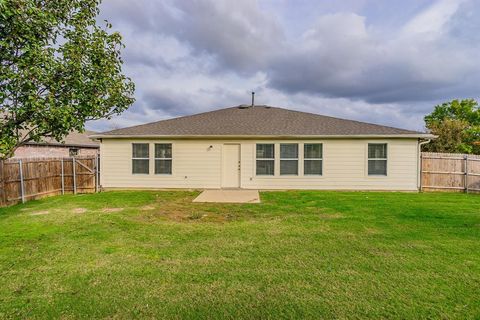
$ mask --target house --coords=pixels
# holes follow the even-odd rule
[[[267,106],[241,106],[233,107],[95,134],[90,137],[100,140],[101,178],[103,188],[234,188],[257,189],[327,189],[350,190],[418,190],[419,162],[419,143],[424,139],[434,138],[430,134],[349,120]]]
[[[88,136],[97,133],[89,130],[83,133],[77,132],[73,132],[66,136],[63,142],[58,142],[50,138],[44,139],[43,141],[38,143],[34,142],[30,142],[16,149],[13,158],[34,158],[57,157],[91,156],[97,155],[99,151],[99,142],[91,140]]]

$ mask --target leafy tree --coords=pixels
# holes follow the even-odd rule
[[[96,19],[99,12],[100,0],[0,0],[0,158],[9,158],[19,146],[31,141],[39,142],[42,138],[47,137],[60,141],[71,131],[84,131],[85,121],[111,117],[124,111],[133,103],[134,84],[130,79],[122,74],[120,51],[123,47],[120,34],[116,32],[109,32],[112,26],[106,20],[104,27],[97,26]]]
[[[470,146],[464,142],[468,137],[467,133],[468,123],[462,120],[452,119],[447,119],[441,122],[433,122],[429,127],[430,132],[438,136],[435,140],[424,146],[426,151],[436,152],[459,153],[465,153],[470,150]]]
[[[425,151],[440,152],[450,152],[471,153],[480,154],[480,109],[477,101],[473,99],[466,99],[462,100],[455,100],[436,106],[433,112],[424,118],[428,130],[439,137],[430,143],[424,146]]]

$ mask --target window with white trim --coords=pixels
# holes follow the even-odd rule
[[[387,144],[381,143],[383,144],[375,143],[368,143],[368,175],[387,176]]]
[[[280,144],[280,175],[298,175],[298,144],[288,143],[290,144]]]
[[[256,175],[274,175],[275,157],[275,148],[274,144],[256,144]]]
[[[172,174],[172,144],[155,144],[155,174],[168,174],[168,175]]]
[[[320,143],[305,143],[304,146],[304,175],[323,175],[323,145]]]
[[[149,174],[149,143],[132,143],[132,174]]]

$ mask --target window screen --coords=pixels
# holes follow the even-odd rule
[[[275,157],[274,144],[256,144],[256,175],[274,175],[274,167]]]
[[[155,174],[171,174],[172,172],[172,144],[155,144]]]
[[[133,143],[132,146],[132,174],[149,174],[149,143]]]
[[[304,144],[304,175],[323,175],[323,144]]]
[[[298,144],[280,144],[280,175],[298,175]]]
[[[387,144],[368,144],[368,175],[387,175]]]

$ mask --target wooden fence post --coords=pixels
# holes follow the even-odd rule
[[[73,193],[75,194],[77,193],[76,178],[76,169],[75,171],[76,164],[75,157],[72,157],[72,167],[73,183]]]
[[[420,193],[422,190],[422,186],[423,172],[423,155],[420,151],[420,166],[419,170],[420,168],[419,176],[420,174],[419,181],[420,179],[419,184],[419,189]]]
[[[7,203],[7,199],[5,185],[5,165],[3,160],[0,160],[0,178],[1,186],[0,184],[2,197],[0,199],[0,204],[2,205],[6,205]]]
[[[468,193],[469,191],[469,185],[468,185],[469,183],[468,174],[469,176],[468,171],[468,155],[465,155],[465,192]]]
[[[95,191],[97,194],[99,187],[99,162],[98,155],[96,155],[95,158]]]
[[[62,157],[61,162],[61,187],[62,195],[64,195],[65,191],[65,187],[64,183],[65,185],[64,178],[64,160]]]
[[[22,203],[25,203],[25,193],[24,186],[23,169],[23,163],[21,159],[20,158],[19,163],[18,161],[19,167],[20,185],[21,197]]]

